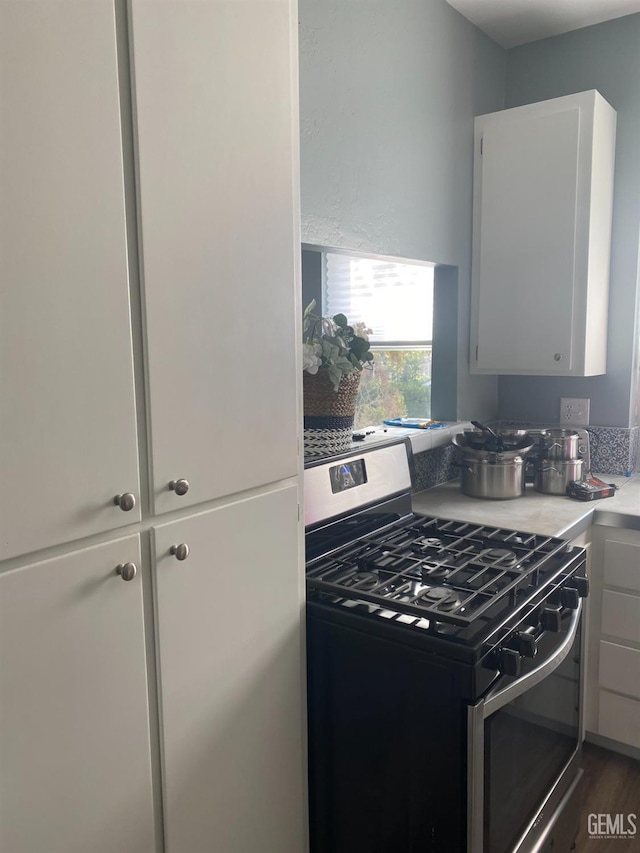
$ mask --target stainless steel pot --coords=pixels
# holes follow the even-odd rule
[[[459,464],[461,490],[463,494],[476,498],[505,500],[522,496],[525,491],[525,459],[521,456],[516,456],[512,458],[493,461],[470,456],[465,456]]]
[[[538,491],[546,494],[559,495],[565,495],[570,483],[581,479],[583,470],[583,459],[558,460],[542,459],[537,463],[535,471],[534,488]]]
[[[576,460],[582,448],[579,447],[580,435],[571,429],[555,429],[543,430],[540,434],[540,457],[544,459],[555,460]]]

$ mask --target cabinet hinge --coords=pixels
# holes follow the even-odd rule
[[[483,152],[483,137],[481,137],[480,142],[480,153],[482,156]]]
[[[298,502],[297,508],[298,522],[300,522],[301,515],[300,510],[300,505]]]

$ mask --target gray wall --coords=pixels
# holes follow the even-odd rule
[[[457,278],[457,343],[437,367],[441,382],[457,388],[457,412],[434,410],[434,417],[491,417],[497,413],[497,379],[468,375],[469,290],[471,253],[473,116],[503,108],[505,52],[442,0],[299,0],[302,233],[304,242],[429,261],[457,267],[457,276],[449,275],[453,287]]]
[[[591,422],[596,425],[625,427],[637,423],[637,308],[640,226],[640,13],[513,49],[507,53],[506,106],[510,107],[595,88],[617,109],[617,135],[611,270],[607,375],[589,378],[521,377],[501,377],[499,383],[499,414],[501,418],[546,421],[558,421],[559,397],[591,397]]]

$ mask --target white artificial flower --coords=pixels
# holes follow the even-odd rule
[[[312,374],[316,375],[321,364],[321,360],[320,356],[322,351],[321,345],[316,343],[305,343],[303,346],[303,369]]]

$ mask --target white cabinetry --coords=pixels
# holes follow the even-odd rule
[[[621,745],[640,749],[640,531],[629,530],[595,525],[593,539],[594,545],[590,612],[587,729],[595,734]]]
[[[301,631],[304,591],[299,500],[299,339],[297,155],[297,18],[294,0],[117,0],[34,0],[0,4],[0,182],[0,472],[4,484],[0,506],[0,852],[5,853],[258,853],[300,853],[305,849]],[[127,513],[113,499],[127,492],[136,500]],[[189,544],[188,561],[171,552],[172,544]],[[158,831],[163,803],[165,846]],[[149,680],[146,659],[157,664]]]
[[[35,0],[0,4],[0,187],[0,478],[0,560],[139,521],[139,503],[125,514],[112,501],[117,493],[139,493],[120,116],[114,11],[111,2]]]
[[[295,319],[293,240],[296,220],[292,118],[295,94],[291,84],[289,3],[257,0],[164,3],[160,16],[156,0],[132,0],[132,25],[139,170],[141,239],[148,357],[154,507],[160,513],[297,474]],[[189,481],[189,493],[178,497],[167,485],[180,478]],[[220,449],[242,446],[244,463],[239,467],[235,454]]]
[[[597,91],[593,90],[482,116],[475,119],[474,217],[472,280],[471,371],[479,373],[587,376],[606,373],[607,315],[616,113]]]
[[[126,851],[154,852],[149,719],[142,603],[139,536],[133,535],[0,574],[0,849],[5,853],[116,853]],[[117,574],[116,566],[132,562],[139,570],[129,583]]]
[[[300,674],[302,666],[300,632],[301,575],[297,567],[298,540],[293,520],[297,514],[297,488],[293,486],[268,492],[154,528],[154,538],[163,761],[166,853],[200,853],[205,850],[245,853],[300,853],[304,849],[303,810],[300,796],[302,725]],[[178,561],[171,547],[188,545],[188,558]]]

